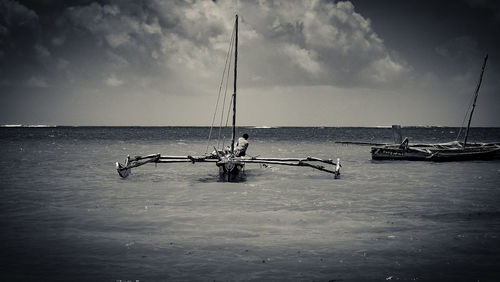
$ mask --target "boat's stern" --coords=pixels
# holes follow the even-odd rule
[[[230,182],[235,181],[236,181],[241,178],[244,168],[244,162],[242,162],[239,158],[233,157],[223,157],[215,164],[218,166],[219,170],[219,175],[221,180]]]

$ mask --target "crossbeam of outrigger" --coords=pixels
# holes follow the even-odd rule
[[[245,157],[232,157],[233,161],[245,164],[247,163],[275,165],[310,167],[314,169],[333,174],[336,179],[340,177],[340,170],[341,166],[339,157],[336,162],[330,159],[323,159],[314,157],[298,158],[268,158],[243,156]],[[223,161],[221,157],[213,154],[201,156],[193,156],[189,155],[185,156],[163,156],[160,154],[151,154],[144,156],[137,156],[133,157],[127,156],[125,164],[122,164],[116,161],[116,168],[119,174],[122,178],[126,178],[131,173],[131,169],[137,167],[150,163],[158,164],[159,163],[165,164],[172,163],[195,163],[199,162],[216,163]],[[318,163],[328,164],[334,167],[332,168],[328,168]]]

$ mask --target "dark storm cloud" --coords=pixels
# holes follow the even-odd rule
[[[498,88],[498,59],[494,52],[500,48],[495,32],[499,29],[498,6],[495,1],[444,1],[423,3],[419,1],[312,1],[152,1],[114,0],[98,1],[26,0],[22,1],[0,0],[0,86],[2,90],[3,117],[22,117],[15,107],[25,101],[48,101],[64,107],[49,106],[38,110],[42,117],[47,111],[53,116],[70,116],[76,123],[79,117],[68,109],[81,110],[80,117],[87,118],[85,108],[92,108],[98,113],[106,112],[102,118],[108,120],[124,108],[134,111],[134,100],[158,106],[166,103],[191,105],[190,97],[208,97],[217,89],[234,21],[234,12],[240,11],[239,85],[253,95],[266,92],[269,103],[279,104],[279,93],[317,92],[333,98],[348,92],[342,99],[352,99],[346,105],[357,106],[368,96],[383,95],[385,100],[404,97],[407,103],[431,100],[432,96],[462,98],[469,94],[465,87],[475,84],[480,62],[486,51],[490,51],[490,62],[485,79],[485,96],[496,102],[493,94]],[[102,105],[122,101],[114,105]]]
[[[69,5],[63,1],[27,1],[22,4],[14,1],[4,1],[4,5],[17,12],[6,28],[21,26],[30,32],[15,32],[3,39],[6,43],[20,45],[21,49],[1,47],[6,57],[10,57],[9,65],[20,61],[31,66],[31,71],[22,70],[14,77],[9,77],[19,82],[29,80],[33,76],[58,81],[54,83],[82,78],[84,83],[95,82],[98,78],[107,76],[111,81],[137,79],[144,81],[155,79],[155,75],[179,77],[190,72],[196,72],[200,79],[212,75],[212,66],[221,58],[232,27],[231,18],[231,2],[196,2],[192,4],[182,1],[83,1],[74,5]],[[293,1],[289,2],[273,1],[257,3],[250,1],[241,3],[241,9],[256,12],[242,14],[242,51],[246,53],[250,78],[248,82],[257,81],[262,84],[332,84],[379,83],[387,82],[405,71],[404,63],[396,60],[386,49],[383,42],[371,28],[370,22],[357,13],[350,2],[330,3],[326,1],[312,2]],[[49,68],[58,69],[58,74],[50,73]],[[14,50],[23,55],[11,57]],[[65,73],[65,79],[61,80],[61,72]],[[267,61],[264,67],[259,61]],[[43,74],[35,74],[39,70],[43,70]],[[32,60],[21,60],[28,57]]]
[[[10,74],[21,75],[29,70],[30,65],[34,64],[38,65],[37,59],[43,60],[45,56],[50,56],[47,50],[38,44],[40,39],[40,33],[39,18],[36,12],[14,1],[2,1],[0,5],[0,72],[2,75],[2,84],[7,85],[12,83]]]
[[[5,36],[3,42],[22,46],[22,52],[15,48],[8,49],[2,46],[3,57],[10,57],[8,64],[20,69],[19,63],[31,66],[31,71],[23,70],[9,78],[21,85],[42,69],[43,76],[57,84],[67,86],[69,82],[78,84],[97,85],[101,81],[110,86],[118,86],[120,81],[128,81],[131,85],[143,83],[150,85],[152,80],[156,80],[156,88],[162,89],[162,81],[170,76],[177,76],[186,68],[190,71],[199,71],[213,63],[210,51],[212,40],[227,30],[224,22],[210,14],[215,4],[210,2],[191,5],[182,1],[175,2],[167,1],[119,1],[83,2],[79,5],[69,6],[62,1],[32,2],[28,1],[25,5],[12,1],[6,1],[3,6],[15,6],[19,11],[17,17],[13,19],[14,25],[25,25],[21,20],[22,12],[33,17],[29,33],[25,32]],[[33,34],[27,38],[16,40],[13,36],[18,34]],[[35,11],[31,7],[36,8],[40,14],[39,21]],[[12,57],[14,51],[23,55]],[[27,56],[38,60],[26,60]],[[189,18],[191,12],[195,18]],[[42,78],[42,73],[36,77]]]
[[[272,77],[271,83],[297,84],[352,85],[360,84],[369,85],[379,84],[393,80],[406,71],[404,63],[395,59],[385,47],[383,41],[373,30],[370,22],[357,12],[351,2],[305,1],[265,1],[254,7],[247,8],[256,11],[245,15],[248,25],[255,34],[255,44],[251,48],[261,48],[258,53],[266,56],[265,61],[272,61],[278,68],[267,68],[263,70],[266,77]],[[247,7],[244,3],[242,9]],[[251,68],[257,70],[258,66]]]
[[[459,61],[463,60],[466,55],[468,61],[480,61],[486,53],[493,53],[500,48],[500,39],[496,34],[500,28],[500,21],[496,16],[500,10],[500,2],[492,0],[436,1],[429,2],[415,1],[403,1],[387,0],[381,2],[377,1],[353,0],[357,10],[368,18],[376,19],[373,23],[373,27],[384,40],[386,46],[403,54],[408,63],[422,71],[428,69],[435,70],[438,65],[447,70],[446,64],[451,54],[443,50],[447,49],[456,55],[461,52],[462,58],[454,57]],[[454,65],[448,70],[457,71],[461,70]],[[496,61],[498,56],[492,55],[490,59]],[[462,70],[471,65],[461,66]],[[490,66],[499,65],[495,63]]]
[[[484,8],[494,14],[495,18],[500,21],[500,2],[495,0],[465,0],[465,2],[469,4],[472,8]]]

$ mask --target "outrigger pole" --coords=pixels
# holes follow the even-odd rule
[[[341,166],[339,157],[336,162],[330,159],[322,159],[313,157],[299,158],[270,158],[248,157],[241,157],[237,159],[242,163],[269,164],[292,166],[305,166],[325,172],[333,174],[337,179],[340,175],[340,170]],[[119,174],[122,178],[126,178],[130,173],[132,168],[138,167],[150,163],[187,163],[206,162],[215,163],[219,161],[219,159],[211,155],[199,156],[193,156],[189,155],[185,156],[161,156],[161,154],[153,154],[145,156],[136,156],[132,158],[127,156],[124,166],[116,161],[116,167]],[[313,162],[328,164],[334,166],[334,169],[330,169],[318,164],[313,164]]]

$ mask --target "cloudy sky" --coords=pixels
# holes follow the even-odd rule
[[[477,83],[484,56],[488,52],[489,58],[473,122],[473,126],[500,126],[500,2],[483,0],[426,1],[369,0],[335,1],[241,1],[202,1],[118,0],[96,1],[32,0],[26,1],[0,0],[0,124],[119,125],[211,125],[236,11],[240,16],[238,72],[238,124],[264,126],[369,126],[399,124],[406,125],[440,125],[457,126],[461,124]]]

